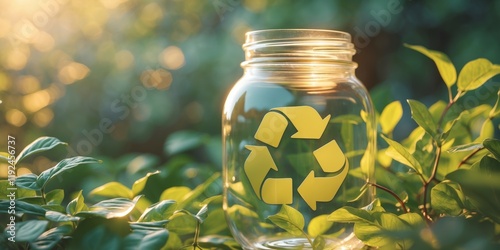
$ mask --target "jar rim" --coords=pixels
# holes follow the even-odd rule
[[[316,29],[265,29],[263,30],[258,30],[250,31],[245,34],[246,39],[243,48],[253,45],[257,43],[263,43],[270,42],[278,40],[286,40],[290,41],[305,40],[330,40],[350,42],[351,40],[351,35],[346,32],[336,30]]]

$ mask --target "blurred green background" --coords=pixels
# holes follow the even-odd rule
[[[429,105],[437,100],[446,98],[446,89],[431,59],[403,47],[404,43],[422,45],[448,54],[458,69],[474,58],[483,57],[500,64],[500,1],[477,0],[414,1],[404,0],[356,1],[282,0],[84,0],[5,0],[0,2],[0,101],[0,151],[5,151],[8,134],[15,136],[19,150],[39,136],[54,136],[70,144],[70,154],[89,155],[105,160],[109,167],[100,171],[110,179],[117,179],[123,169],[130,180],[141,175],[140,170],[163,164],[185,167],[184,175],[197,184],[212,172],[220,171],[220,119],[223,102],[232,85],[243,73],[239,65],[244,59],[242,46],[245,32],[258,29],[297,28],[337,29],[351,33],[358,52],[354,59],[359,65],[357,75],[370,91],[378,110],[393,100],[419,99]],[[471,108],[481,103],[493,103],[500,84],[497,76],[476,93],[463,98],[462,108]],[[408,115],[409,110],[404,101],[405,117],[396,130],[395,137],[403,138],[415,125]],[[172,155],[187,150],[197,166],[184,166],[191,161],[172,160]],[[29,171],[39,172],[36,166],[47,167],[46,159],[38,159],[33,165],[18,169],[21,173]],[[208,172],[197,181],[193,179],[198,173],[193,170]],[[1,165],[0,176],[5,177],[7,165]],[[191,151],[203,143],[205,149]]]

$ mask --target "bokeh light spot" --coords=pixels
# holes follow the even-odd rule
[[[170,46],[166,48],[161,52],[159,60],[162,66],[168,69],[175,70],[180,68],[184,65],[185,61],[185,58],[183,53],[181,49],[175,46]]]
[[[19,49],[14,49],[8,53],[6,60],[5,66],[9,69],[16,70],[20,70],[24,68],[28,60],[29,54],[29,52],[26,52]]]
[[[71,62],[60,69],[59,74],[59,80],[64,83],[67,84],[71,84],[75,82],[76,81],[83,79],[88,74],[89,70],[89,68],[83,64],[75,62]]]
[[[40,88],[40,83],[38,79],[33,76],[29,75],[30,76],[22,76],[18,81],[18,85],[17,85],[21,93],[25,94],[29,94],[39,90]]]
[[[26,123],[27,119],[26,115],[24,113],[17,109],[11,109],[6,112],[5,117],[7,122],[17,127],[21,127],[22,126]]]
[[[126,69],[131,67],[134,61],[134,57],[133,55],[130,51],[126,50],[122,50],[115,54],[115,59],[116,67],[121,70]]]
[[[148,88],[155,88],[159,90],[164,90],[169,88],[171,84],[173,79],[171,73],[163,69],[160,69],[156,70],[145,70],[141,75],[141,81],[144,86]]]
[[[48,108],[44,108],[36,113],[33,117],[33,121],[37,126],[42,127],[46,127],[52,120],[54,116],[54,114],[52,110]]]

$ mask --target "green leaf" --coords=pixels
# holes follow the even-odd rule
[[[317,238],[316,236],[313,242],[313,247],[312,245],[313,250],[323,250],[325,248],[326,242],[325,238],[321,236],[317,236]]]
[[[480,168],[463,169],[459,169],[452,172],[445,177],[450,180],[451,180],[460,184],[464,188],[483,189],[492,188],[490,189],[500,190],[500,172],[491,170],[499,170],[500,162],[493,158],[486,156],[481,159],[479,164]]]
[[[158,228],[154,230],[133,230],[131,234],[127,235],[125,239],[125,249],[161,249],[166,243],[169,237],[169,233],[166,229],[162,228]]]
[[[333,223],[333,222],[328,220],[329,215],[318,215],[320,216],[315,217],[309,222],[307,231],[310,236],[312,237],[316,237],[324,234],[332,227]]]
[[[39,237],[45,230],[47,227],[49,222],[44,220],[27,220],[29,221],[24,221],[16,223],[16,241],[25,242],[29,242],[33,241]]]
[[[454,85],[456,80],[457,76],[456,70],[453,64],[446,54],[438,51],[428,49],[422,46],[405,44],[405,46],[409,48],[419,52],[425,55],[434,61],[437,67],[440,74],[448,88]]]
[[[398,217],[409,225],[415,228],[421,228],[426,226],[426,224],[423,218],[420,214],[416,213],[405,213],[398,216]]]
[[[86,217],[102,217],[107,219],[123,217],[129,214],[133,209],[135,205],[141,196],[137,196],[133,201],[123,198],[118,198],[110,199],[99,202],[92,206],[90,206],[88,211],[81,211],[75,215],[77,216]]]
[[[193,190],[191,192],[184,196],[182,201],[178,203],[178,209],[182,209],[186,207],[187,205],[192,203],[192,202],[198,198],[209,189],[209,187],[217,181],[220,181],[220,173],[215,173],[210,177],[203,183],[199,185]]]
[[[492,119],[500,117],[500,92],[499,90],[497,94],[498,96],[495,105],[494,105],[489,114],[489,118]]]
[[[36,174],[30,173],[28,174],[22,175],[16,178],[15,182],[16,184],[16,186],[21,187],[26,189],[39,191],[41,188],[37,183],[36,181],[38,177]]]
[[[367,223],[373,223],[374,219],[371,214],[367,211],[363,209],[360,209],[347,206],[338,209],[331,213],[327,218],[328,220],[333,222],[348,223],[356,223],[360,222]]]
[[[171,187],[163,191],[160,197],[160,200],[174,200],[178,202],[179,202],[183,201],[185,196],[192,191],[191,190],[189,187],[181,186],[174,186],[176,187]]]
[[[476,89],[483,85],[487,80],[500,73],[500,65],[494,65],[488,60],[484,58],[480,58],[475,60],[468,62],[462,69],[458,77],[458,81],[457,86],[460,91],[464,92]]]
[[[161,172],[159,171],[154,171],[156,172],[149,173],[145,176],[135,181],[132,187],[132,191],[133,195],[130,197],[132,197],[139,194],[144,188],[146,184],[149,177],[157,174]]]
[[[277,226],[285,230],[291,234],[297,236],[303,234],[303,230],[305,223],[303,215],[297,210],[287,205],[282,205],[280,211],[276,214],[266,217]]]
[[[63,225],[58,227],[52,228],[46,231],[39,236],[35,241],[30,243],[30,245],[33,249],[38,250],[48,250],[53,249],[55,245],[57,245],[64,236],[64,235],[68,234],[72,231],[72,227],[69,225]]]
[[[194,233],[197,226],[198,221],[197,220],[192,214],[188,213],[174,213],[169,219],[170,219],[170,221],[167,225],[167,229],[180,235],[184,235]]]
[[[401,103],[398,101],[394,101],[386,106],[382,112],[380,116],[380,123],[382,130],[383,134],[388,134],[392,132],[402,117],[403,113],[403,109]]]
[[[208,135],[193,131],[188,131],[182,130],[184,131],[179,131],[171,134],[167,139],[164,146],[164,150],[167,155],[173,155],[181,153],[198,147],[205,143],[210,139]]]
[[[490,151],[496,159],[500,161],[500,140],[496,139],[487,139],[483,141],[483,143],[484,147]]]
[[[47,205],[60,205],[62,202],[64,198],[64,190],[60,189],[54,189],[46,194],[45,197],[45,198]]]
[[[97,196],[110,197],[117,198],[119,197],[132,199],[130,198],[134,197],[132,190],[122,184],[118,182],[109,182],[92,190],[92,191],[88,194],[92,196],[99,195]]]
[[[88,209],[84,202],[84,198],[82,194],[82,190],[80,190],[76,198],[69,202],[69,203],[66,208],[66,212],[69,214],[74,215],[82,211],[87,211]]]
[[[62,143],[59,139],[52,137],[40,137],[24,148],[19,154],[16,159],[15,163],[16,165],[20,162],[25,158],[31,155],[41,152],[49,150],[59,145],[67,145],[67,143],[63,142]]]
[[[0,200],[0,213],[9,213],[9,211],[15,211],[16,215],[27,214],[38,216],[44,216],[46,211],[44,208],[39,205],[31,204],[27,202],[16,200],[16,205],[15,210],[11,209],[13,208],[9,208],[10,206],[10,201],[8,200]]]
[[[208,204],[204,204],[206,205],[203,205],[201,209],[199,210],[195,216],[195,218],[197,218],[200,223],[203,223],[207,216],[208,208]]]
[[[16,199],[23,199],[23,198],[36,196],[36,192],[33,190],[25,189],[17,185],[17,189],[13,191],[8,189],[14,187],[12,186],[11,186],[9,181],[7,180],[0,180],[0,199],[5,199],[9,200],[13,192],[15,193]]]
[[[386,137],[382,135],[382,137],[390,146],[390,147],[386,152],[387,156],[388,155],[395,160],[410,167],[418,173],[422,175],[423,175],[423,170],[420,164],[410,152],[403,146],[399,143]]]
[[[42,172],[37,178],[36,182],[39,187],[44,188],[47,183],[53,178],[58,175],[64,172],[80,165],[87,164],[95,163],[99,163],[99,161],[93,158],[89,157],[76,156],[71,158],[63,159],[53,167]]]
[[[431,193],[431,207],[439,213],[448,215],[457,216],[461,214],[464,206],[463,205],[462,199],[459,195],[457,190],[448,183],[442,182],[432,188]]]
[[[435,138],[435,137],[437,133],[437,126],[431,114],[427,108],[424,104],[418,101],[410,99],[406,101],[409,103],[411,111],[412,117],[418,125],[422,127],[431,137]]]
[[[201,232],[206,235],[216,234],[220,234],[223,231],[228,229],[228,227],[227,223],[220,223],[224,221],[225,221],[225,213],[221,206],[218,209],[212,210],[209,211],[207,217],[203,222]]]
[[[79,221],[80,219],[79,217],[75,217],[70,215],[68,215],[55,211],[47,211],[45,215],[45,218],[48,220],[55,222],[64,222],[75,221]]]
[[[203,249],[215,249],[234,250],[241,249],[241,246],[237,243],[233,237],[224,236],[218,235],[208,235],[210,236],[206,236],[199,238],[198,243],[199,246]]]
[[[173,200],[164,200],[154,204],[147,208],[138,220],[138,222],[145,222],[160,221],[168,219],[174,212],[177,206],[176,202]]]
[[[483,148],[483,143],[468,143],[470,144],[465,144],[456,146],[449,149],[447,151],[451,153],[460,152],[470,151]]]

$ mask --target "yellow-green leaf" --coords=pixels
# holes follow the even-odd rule
[[[181,186],[173,186],[175,187],[171,187],[163,191],[160,197],[160,201],[163,200],[174,200],[178,202],[179,202],[183,201],[185,196],[192,191],[191,190],[189,187]]]
[[[456,69],[451,61],[447,55],[443,53],[438,51],[430,50],[422,46],[405,44],[405,46],[409,48],[419,52],[425,55],[434,61],[437,67],[440,74],[448,88],[449,88],[455,84],[457,77]]]
[[[308,225],[308,232],[311,237],[316,237],[320,235],[324,234],[332,227],[333,223],[332,221],[327,220],[328,216],[329,215],[320,215],[318,216],[313,218]]]
[[[132,187],[132,191],[133,195],[130,197],[132,197],[140,193],[144,188],[146,184],[149,177],[156,174],[160,173],[160,171],[156,171],[156,172],[149,173],[145,176],[135,181]]]
[[[388,134],[392,132],[397,124],[400,120],[403,114],[403,109],[401,103],[398,101],[394,101],[386,106],[382,112],[380,116],[380,123],[382,130],[383,134]]]
[[[303,230],[305,223],[303,215],[297,210],[287,205],[282,205],[280,211],[276,214],[266,217],[277,226],[285,230],[291,234],[297,236],[303,234]]]
[[[500,73],[500,65],[494,65],[488,60],[484,58],[480,58],[475,60],[468,62],[462,69],[459,75],[457,85],[459,90],[463,92],[476,89],[483,85],[487,80]]]
[[[131,190],[122,184],[118,182],[109,182],[92,190],[89,194],[90,195],[97,195],[105,197],[110,197],[115,198],[117,197],[128,198],[130,199],[134,197],[132,190]]]
[[[423,175],[423,170],[420,164],[412,154],[403,146],[399,143],[386,137],[382,135],[382,138],[391,146],[386,152],[386,154],[393,158],[395,160],[410,167],[418,173]]]
[[[500,89],[497,94],[498,96],[498,97],[495,104],[491,110],[489,114],[489,118],[492,119],[499,117],[500,117]]]

